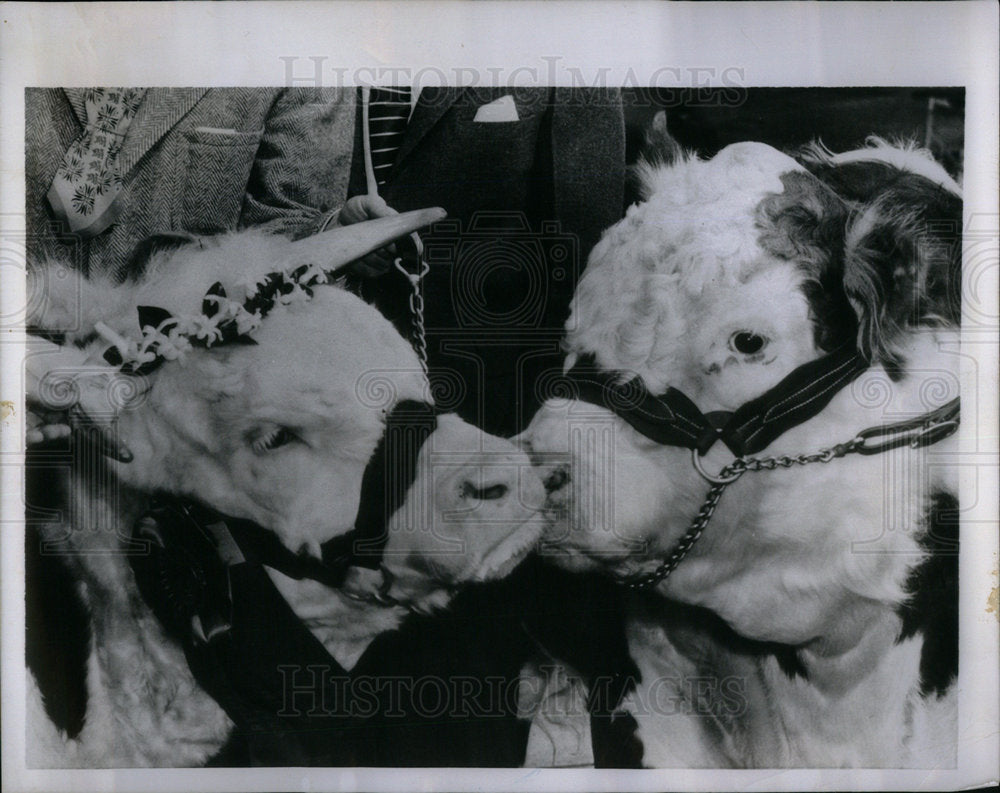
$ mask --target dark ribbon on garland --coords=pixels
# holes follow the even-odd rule
[[[282,297],[300,287],[311,299],[315,286],[335,279],[346,266],[322,274],[326,281],[321,279],[321,273],[316,266],[305,264],[287,274],[278,272],[268,274],[260,280],[258,290],[241,304],[249,314],[259,313],[261,319],[267,316]],[[241,332],[236,318],[229,318],[216,326],[221,336],[217,338],[186,337],[193,347],[207,348],[232,343],[251,345],[258,344],[248,332]],[[121,369],[125,374],[149,374],[168,359],[158,354],[154,360],[138,365],[124,361],[119,350],[113,346],[106,350],[103,356],[106,362]],[[229,299],[221,282],[215,282],[207,291],[202,302],[201,313],[210,320],[218,314],[221,304]],[[174,318],[170,312],[160,307],[152,306],[137,306],[139,326],[142,330],[147,327],[158,328],[166,321]],[[315,271],[313,276],[304,278],[311,269]]]

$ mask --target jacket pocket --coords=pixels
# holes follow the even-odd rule
[[[245,132],[202,127],[185,133],[187,144],[187,162],[183,201],[182,224],[185,230],[197,233],[218,233],[236,228],[253,164],[264,130]]]

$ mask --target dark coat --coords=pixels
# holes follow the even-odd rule
[[[560,341],[574,287],[590,249],[603,231],[622,216],[625,168],[623,115],[619,90],[552,88],[432,88],[421,92],[390,176],[379,194],[399,212],[427,206],[444,206],[450,218],[423,236],[431,270],[424,283],[431,368],[450,400],[447,405],[487,431],[507,436],[524,428],[539,403],[534,385],[545,372],[561,365]],[[409,331],[405,280],[389,274],[372,287],[371,296],[405,333]],[[475,121],[480,107],[510,94],[519,120],[497,122]],[[361,123],[357,123],[350,195],[366,192]]]
[[[509,435],[524,428],[540,402],[545,373],[562,369],[561,341],[573,290],[593,243],[622,216],[625,173],[624,119],[618,90],[440,88],[422,91],[390,176],[379,192],[399,212],[434,205],[446,208],[450,217],[421,235],[431,269],[424,282],[431,380],[442,385],[435,400],[491,433]],[[627,653],[617,585],[597,577],[565,573],[533,557],[503,581],[467,588],[441,615],[411,618],[401,629],[378,637],[353,671],[380,679],[433,680],[467,686],[477,694],[443,716],[428,718],[415,709],[396,719],[386,719],[392,730],[371,729],[357,742],[341,741],[337,745],[360,753],[330,764],[503,766],[523,764],[529,723],[517,717],[518,674],[526,661],[547,655],[566,661],[590,683],[608,683],[589,702],[597,765],[637,764],[628,735],[617,735],[609,717],[634,671]],[[407,281],[391,273],[364,286],[404,334],[410,330]],[[518,121],[476,122],[479,107],[512,94]],[[366,192],[362,124],[357,123],[350,195]]]

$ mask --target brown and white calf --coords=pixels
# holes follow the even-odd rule
[[[957,437],[865,455],[841,448],[866,429],[919,418],[958,397],[961,196],[954,181],[925,153],[872,141],[868,148],[837,157],[816,148],[800,162],[762,143],[736,143],[705,162],[664,140],[658,157],[640,167],[645,199],[605,234],[588,261],[567,328],[568,372],[585,360],[601,383],[623,383],[619,397],[680,391],[724,437],[727,417],[808,364],[843,350],[862,363],[855,379],[840,380],[832,365],[818,371],[805,392],[787,387],[767,404],[769,418],[781,419],[786,403],[804,415],[751,454],[761,459],[831,451],[821,460],[747,472],[726,486],[703,532],[668,577],[651,576],[673,552],[704,504],[710,485],[693,463],[712,476],[735,458],[720,439],[706,452],[662,443],[612,405],[563,393],[545,403],[522,438],[547,477],[550,507],[563,510],[542,546],[551,561],[573,570],[598,569],[624,581],[648,576],[649,590],[632,595],[627,635],[642,678],[621,706],[634,716],[648,767],[948,767],[956,759],[957,579]],[[946,436],[956,425],[946,422],[933,431]]]

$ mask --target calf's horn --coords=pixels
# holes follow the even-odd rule
[[[343,227],[337,227],[291,243],[287,247],[281,263],[283,269],[291,269],[304,264],[314,264],[326,270],[337,269],[447,216],[444,209],[432,207],[366,221]]]

